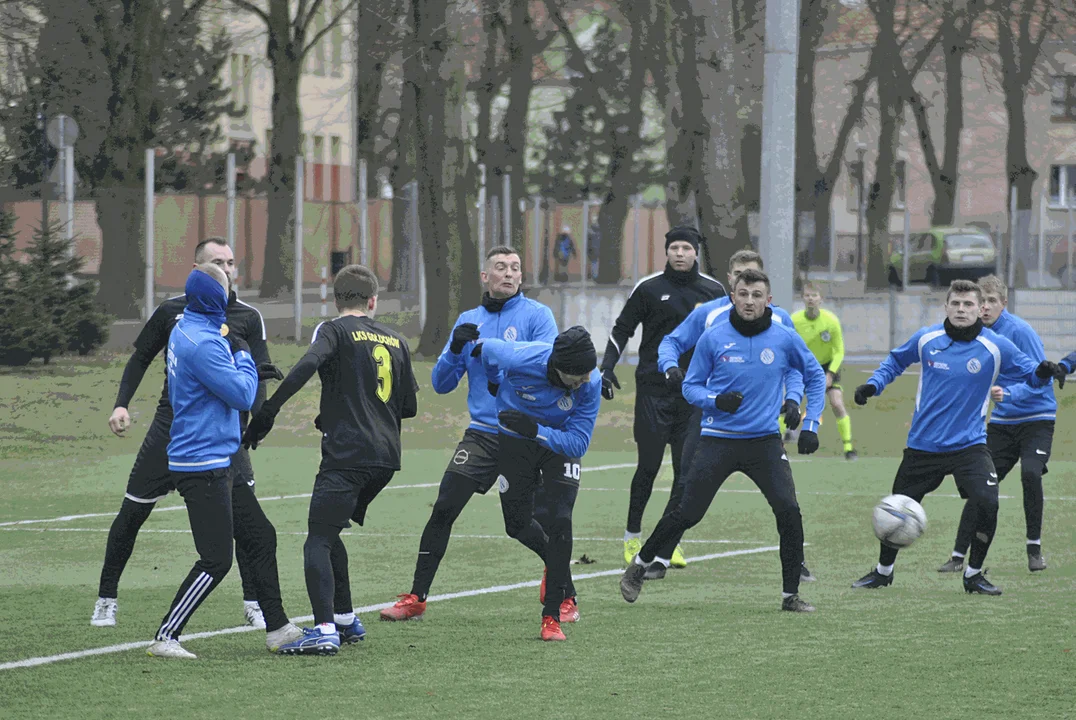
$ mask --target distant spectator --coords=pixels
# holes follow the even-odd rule
[[[570,227],[566,225],[562,227],[561,232],[557,237],[554,247],[554,253],[557,265],[554,279],[558,282],[568,282],[568,266],[571,258],[577,255],[577,251],[573,240],[570,234]]]
[[[599,267],[599,259],[601,240],[601,231],[597,222],[593,222],[590,226],[587,233],[587,255],[589,263],[589,276],[591,280],[597,280]]]

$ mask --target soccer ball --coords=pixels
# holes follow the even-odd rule
[[[927,522],[925,512],[920,504],[908,496],[896,494],[883,498],[873,511],[873,527],[876,537],[886,546],[897,549],[906,548],[922,535],[926,528]]]

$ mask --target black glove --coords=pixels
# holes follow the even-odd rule
[[[1056,363],[1049,361],[1042,361],[1038,366],[1035,371],[1036,376],[1043,379],[1051,377],[1057,380],[1059,389],[1063,389],[1067,372],[1064,367]]]
[[[862,406],[866,405],[867,399],[876,395],[878,391],[876,387],[868,383],[859,386],[855,389],[854,396],[854,401],[857,405]]]
[[[810,455],[817,451],[819,446],[819,440],[816,432],[807,430],[804,430],[800,433],[797,445],[799,455]]]
[[[224,338],[229,342],[230,350],[233,355],[241,351],[246,352],[250,355],[250,350],[249,346],[244,339],[237,334],[229,331],[229,334]]]
[[[800,407],[794,400],[786,400],[782,408],[785,424],[788,430],[795,430],[799,427],[801,419]]]
[[[480,357],[482,353],[482,343],[476,343],[470,354],[471,357],[476,358]]]
[[[451,353],[459,355],[466,344],[479,339],[479,330],[476,324],[470,323],[463,323],[454,328],[449,349]]]
[[[487,381],[487,390],[489,394],[495,397],[498,395],[500,385],[492,382],[493,381]]]
[[[680,390],[685,376],[683,371],[679,366],[674,366],[665,372],[666,383],[669,389],[679,392]]]
[[[728,392],[717,395],[714,401],[716,409],[731,414],[736,413],[742,403],[743,395],[738,392]]]
[[[501,425],[513,432],[525,438],[533,439],[537,437],[538,431],[538,426],[537,422],[527,415],[517,410],[505,410],[498,413],[498,419]]]
[[[243,447],[249,449],[256,449],[259,443],[261,443],[271,430],[275,422],[275,413],[268,410],[264,406],[252,417],[242,439]]]
[[[313,423],[315,428],[319,431],[322,431],[321,418],[319,413],[314,419]]]
[[[621,387],[613,369],[602,370],[602,388],[601,393],[603,398],[611,401],[614,397],[614,386],[618,391]]]
[[[264,363],[257,366],[259,382],[265,382],[269,380],[273,380],[280,381],[284,379],[284,375],[276,366],[271,363]]]

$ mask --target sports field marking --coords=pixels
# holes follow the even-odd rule
[[[7,527],[21,525],[62,522],[91,518],[108,517],[114,517],[117,512],[107,512],[103,513],[93,513],[75,514],[43,519],[31,519],[0,522],[0,527]],[[636,463],[615,464],[581,468],[581,472],[594,472],[632,468],[636,467]],[[263,502],[311,498],[311,493],[258,497],[259,502]],[[394,490],[417,489],[439,487],[439,483],[421,483],[417,484],[388,485],[385,490]],[[185,504],[154,507],[154,512],[163,512],[185,510]]]
[[[0,671],[41,666],[67,660],[72,660],[101,655],[112,654],[148,647],[153,641],[141,641],[87,649],[48,656],[30,658],[0,664]],[[506,585],[497,585],[489,587],[431,596],[427,598],[427,603],[498,593],[540,586],[540,580],[532,580]],[[689,563],[737,556],[779,551],[779,546],[765,546],[754,548],[728,551],[688,558]],[[255,631],[253,627],[248,625],[217,630],[182,635],[184,642],[206,638]],[[622,574],[622,569],[609,570],[573,575],[574,581]],[[357,614],[369,613],[393,606],[393,602],[387,602],[354,609]],[[312,621],[314,617],[309,615],[290,619],[296,623],[303,623]]]
[[[72,532],[108,533],[110,529],[106,527],[98,528],[73,528],[69,527],[51,528],[27,527],[2,527],[5,532],[19,531],[43,533]],[[422,533],[388,533],[343,531],[340,536],[400,538],[420,538]],[[757,545],[766,541],[754,540],[699,539],[682,539],[680,543],[711,544],[730,544]],[[506,534],[458,534],[454,533],[449,536],[453,539],[508,540],[515,540]],[[191,530],[182,528],[170,529],[150,529],[142,528],[138,533],[165,534],[191,534]],[[604,537],[581,537],[573,536],[573,541],[614,542],[618,543],[623,542],[623,537],[608,538]],[[283,531],[277,530],[276,535],[307,537],[308,531]]]

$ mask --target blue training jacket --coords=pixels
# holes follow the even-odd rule
[[[481,306],[462,313],[453,327],[470,322],[478,326],[481,340],[494,339],[525,342],[536,341],[552,343],[559,333],[551,310],[543,304],[518,294],[506,302],[499,312],[492,312]],[[470,415],[469,428],[488,433],[498,433],[496,400],[488,393],[486,371],[481,360],[469,356],[474,343],[467,343],[458,355],[450,353],[451,334],[432,371],[432,387],[437,394],[447,394],[456,388],[465,373],[468,377],[468,407]]]
[[[737,439],[750,439],[779,433],[778,418],[783,404],[782,383],[791,370],[806,380],[807,406],[802,430],[817,432],[825,401],[825,373],[804,342],[791,326],[773,322],[769,328],[758,335],[747,337],[736,331],[725,312],[725,320],[714,324],[702,334],[683,382],[683,395],[688,402],[703,409],[701,435]],[[743,401],[736,413],[730,414],[716,409],[713,402],[718,394],[737,391],[743,395]]]
[[[660,343],[658,351],[658,364],[662,373],[679,364],[679,358],[696,347],[704,332],[715,323],[721,321],[728,322],[728,314],[732,306],[731,298],[725,296],[702,304],[694,309],[682,323]],[[792,400],[798,404],[802,402],[804,389],[804,377],[790,367],[788,372],[783,379],[786,399]],[[785,310],[771,304],[772,322],[794,329],[791,318]]]
[[[498,340],[484,340],[481,356],[487,374],[501,379],[499,392],[496,399],[498,412],[509,409],[519,410],[539,423],[537,442],[544,447],[573,459],[581,458],[585,455],[592,437],[599,408],[601,394],[601,374],[596,370],[592,371],[588,382],[571,392],[550,383],[548,376],[548,363],[554,345],[543,342],[513,343]],[[517,437],[518,435],[501,426],[499,432]]]
[[[1032,387],[1026,384],[1023,378],[1002,373],[995,383],[1005,389],[1004,401],[995,404],[990,419],[990,423],[1013,424],[1037,421],[1055,421],[1057,407],[1052,382],[1040,387]],[[1028,323],[1004,309],[990,330],[1010,340],[1020,350],[1038,363],[1046,359],[1043,343]]]
[[[208,275],[196,270],[188,280],[186,290],[188,302],[182,317],[172,331],[168,342],[167,361],[169,400],[174,412],[167,451],[170,471],[196,472],[229,467],[232,455],[238,451],[241,439],[239,411],[249,411],[254,403],[258,385],[258,371],[249,353],[242,351],[233,356],[228,343],[221,334],[227,303],[225,291]]]
[[[928,452],[951,452],[986,443],[985,419],[989,403],[989,391],[1001,374],[1037,388],[1048,384],[1051,378],[1041,379],[1035,373],[1038,363],[1018,349],[1010,340],[985,327],[973,341],[962,342],[951,340],[940,323],[919,330],[903,345],[893,350],[867,382],[878,390],[878,395],[910,365],[920,361],[922,367],[907,444],[910,449]]]

